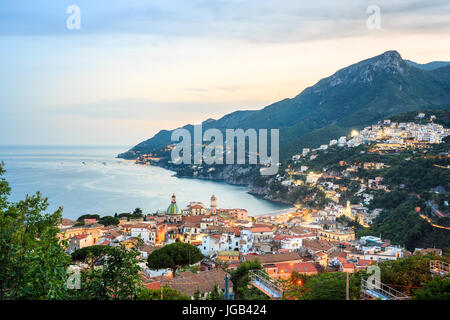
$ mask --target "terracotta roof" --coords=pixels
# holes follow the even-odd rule
[[[280,241],[284,239],[288,237],[285,235],[276,235],[272,237],[274,238],[272,239],[279,241]]]
[[[303,240],[302,246],[309,249],[316,250],[314,251],[320,250],[327,251],[334,247],[335,245],[330,243],[330,242],[323,240],[310,240],[307,239]]]
[[[342,257],[337,257],[337,260],[342,263],[346,262],[346,259]]]
[[[159,281],[156,282],[146,283],[145,286],[147,289],[152,290],[159,290],[161,287],[161,282]]]
[[[202,205],[196,204],[189,207],[192,209],[204,209],[206,208]]]
[[[247,255],[245,258],[246,261],[249,261],[258,259],[261,263],[261,264],[280,263],[288,261],[296,261],[294,260],[302,261],[302,259],[298,253],[294,252],[291,252],[287,253],[276,254],[256,255],[258,256],[252,255]]]
[[[116,238],[122,235],[117,231],[115,230],[110,230],[108,233],[108,235],[113,236],[111,237]]]
[[[145,252],[149,254],[153,252],[155,249],[156,251],[156,248],[152,246],[148,245],[145,245],[139,249],[141,252]]]
[[[193,223],[199,223],[204,219],[208,217],[204,216],[198,215],[200,216],[184,216],[183,215],[182,220],[185,224],[186,222]]]
[[[310,262],[300,262],[296,263],[279,263],[272,265],[278,268],[278,273],[291,273],[294,271],[301,273],[318,273],[318,270],[314,264]]]
[[[166,285],[178,291],[182,294],[190,296],[193,296],[197,288],[198,288],[201,293],[211,292],[216,282],[220,289],[225,289],[225,277],[226,273],[219,268],[213,270],[200,272],[195,274],[189,271],[181,273],[180,275],[172,279],[165,281],[163,281],[163,285]],[[232,286],[231,281],[228,285]]]
[[[207,232],[212,232],[225,233],[234,234],[234,230],[232,227],[224,226],[211,226],[213,225],[206,227]]]
[[[346,259],[347,258],[347,254],[346,252],[342,252],[334,251],[330,253],[329,256],[330,259],[339,257]]]
[[[138,224],[136,224],[131,227],[131,229],[138,229],[136,228],[145,229],[150,229],[148,230],[152,229],[152,226],[150,224],[140,223]]]
[[[355,267],[354,263],[344,262],[342,264],[344,269],[349,269],[347,268],[354,269]]]
[[[374,261],[372,260],[362,259],[358,259],[357,262],[357,266],[363,266],[365,267],[370,265],[374,263]]]
[[[67,218],[63,218],[60,223],[62,224],[60,225],[66,226],[70,226],[75,224],[77,222]]]
[[[263,232],[272,232],[272,228],[265,226],[263,227],[253,227],[249,229],[254,233]]]

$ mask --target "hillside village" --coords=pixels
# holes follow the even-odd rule
[[[365,128],[359,132],[353,131],[350,138],[342,137],[316,149],[303,149],[303,153],[292,156],[292,165],[275,178],[283,187],[308,186],[321,190],[326,200],[322,206],[297,204],[291,211],[275,215],[249,217],[246,210],[241,208],[225,209],[218,207],[218,198],[213,195],[209,207],[200,202],[192,202],[184,209],[179,208],[174,194],[166,211],[143,215],[138,209],[138,216],[116,217],[118,223],[105,226],[98,219],[90,217],[75,221],[63,219],[60,225],[60,238],[69,240],[68,253],[93,245],[132,247],[140,243],[139,250],[142,260],[142,275],[148,289],[157,289],[163,286],[168,286],[192,298],[196,287],[204,298],[217,284],[223,292],[226,286],[225,279],[226,272],[236,269],[243,262],[258,259],[266,273],[275,280],[287,280],[294,271],[306,275],[342,271],[352,273],[383,261],[402,259],[415,254],[430,252],[442,255],[442,248],[418,248],[408,251],[405,247],[378,236],[356,236],[355,227],[348,222],[353,221],[363,227],[369,227],[383,209],[379,208],[369,209],[373,196],[372,191],[391,192],[383,182],[383,177],[375,175],[371,180],[358,177],[359,170],[376,171],[390,166],[382,162],[347,163],[340,160],[332,170],[311,171],[304,163],[313,161],[329,148],[356,148],[361,145],[371,143],[367,153],[382,154],[393,154],[405,149],[426,153],[432,144],[440,144],[450,134],[450,130],[432,122],[435,117],[431,117],[429,124],[417,124],[412,122],[398,123],[387,120]],[[205,258],[194,269],[184,270],[175,276],[170,270],[150,270],[144,261],[154,250],[175,242],[185,242],[198,247]],[[350,186],[334,182],[346,179],[358,182],[355,194],[361,202],[355,204],[341,198]],[[423,118],[425,114],[421,113],[416,117]],[[437,209],[436,214],[445,215]]]

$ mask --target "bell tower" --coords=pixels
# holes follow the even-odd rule
[[[216,214],[217,204],[217,199],[214,194],[213,196],[212,194],[211,200],[210,211],[211,209],[211,214],[215,215]]]

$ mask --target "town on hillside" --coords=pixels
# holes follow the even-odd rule
[[[132,213],[117,214],[113,217],[101,217],[97,215],[83,215],[76,221],[61,219],[59,238],[68,241],[67,254],[91,246],[134,247],[140,251],[142,276],[146,287],[152,291],[168,287],[187,297],[207,298],[216,287],[229,299],[234,298],[233,285],[228,275],[237,270],[242,265],[257,261],[262,269],[249,270],[249,284],[269,298],[281,299],[287,282],[295,277],[302,283],[299,277],[343,272],[353,274],[385,262],[401,260],[418,255],[432,254],[436,257],[442,256],[449,247],[408,247],[397,240],[388,238],[382,234],[363,233],[371,228],[379,215],[384,213],[392,216],[384,203],[373,206],[374,199],[397,192],[409,187],[394,185],[377,173],[398,164],[389,161],[390,157],[401,158],[407,156],[403,161],[425,158],[449,160],[448,151],[436,153],[433,148],[445,142],[450,130],[433,122],[437,119],[432,114],[426,123],[382,121],[359,131],[354,130],[349,138],[341,137],[315,149],[304,148],[302,154],[294,155],[285,171],[274,178],[287,195],[301,187],[318,192],[307,195],[289,211],[272,215],[249,216],[244,208],[218,208],[219,198],[212,194],[208,206],[201,202],[192,201],[186,208],[180,208],[173,193],[165,211],[145,214],[138,208]],[[174,243],[187,243],[198,248],[203,258],[178,270],[167,268],[149,268],[145,261],[153,252]],[[421,202],[425,208],[416,207],[413,213],[419,220],[444,232],[450,232],[450,226],[439,225],[434,222],[449,218],[448,201],[436,201],[441,195],[447,195],[444,185],[424,192],[432,194],[426,202]],[[375,291],[373,286],[361,280],[361,297],[387,300],[408,298],[407,294],[380,283]],[[430,272],[442,275],[448,274],[449,263],[433,259],[430,263]],[[407,196],[419,201],[423,190],[413,193],[409,192]],[[433,165],[433,169],[447,173],[448,166]],[[353,161],[359,157],[376,157],[376,161]],[[87,263],[78,262],[76,268],[87,268]],[[423,119],[426,115],[419,112],[416,119]],[[345,158],[340,158],[340,152],[344,152]],[[319,162],[325,158],[326,164]]]

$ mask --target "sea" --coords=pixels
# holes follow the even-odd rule
[[[8,201],[16,202],[24,199],[26,195],[32,195],[39,191],[47,198],[50,205],[47,211],[53,211],[63,206],[63,217],[75,220],[83,214],[98,214],[102,216],[131,212],[136,208],[141,208],[145,214],[166,210],[170,203],[172,194],[176,194],[178,206],[183,209],[192,201],[203,202],[208,208],[213,194],[217,197],[218,208],[245,208],[251,216],[272,215],[288,211],[290,206],[265,200],[249,194],[247,187],[230,185],[223,182],[175,177],[173,172],[157,166],[144,166],[116,158],[117,154],[127,151],[129,146],[0,146],[0,162],[4,162],[5,176],[12,190]]]

